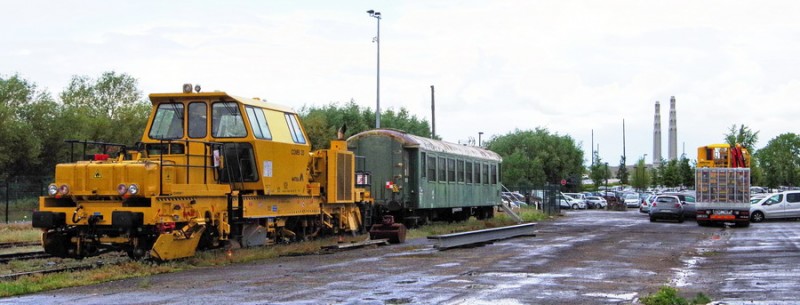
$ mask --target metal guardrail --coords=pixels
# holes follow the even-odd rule
[[[535,223],[523,224],[496,228],[449,234],[433,236],[428,236],[427,238],[434,241],[434,248],[441,250],[471,245],[486,243],[493,241],[522,236],[536,236],[534,228]]]

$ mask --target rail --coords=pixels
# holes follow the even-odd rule
[[[0,255],[0,263],[3,264],[7,263],[13,260],[25,260],[30,259],[47,258],[51,256],[51,255],[44,252],[40,250],[41,251],[25,252],[14,253],[8,254],[4,254]]]
[[[507,239],[522,236],[536,236],[534,228],[535,223],[522,224],[510,226],[472,231],[434,236],[428,236],[428,239],[434,240],[434,248],[441,250],[472,245],[483,244],[498,240]]]

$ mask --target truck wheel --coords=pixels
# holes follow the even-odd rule
[[[764,216],[763,212],[757,211],[751,215],[751,221],[756,223],[761,222],[764,220]]]

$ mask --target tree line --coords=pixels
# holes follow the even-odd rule
[[[102,73],[99,77],[73,76],[65,88],[56,95],[41,89],[33,82],[18,75],[0,76],[0,119],[4,124],[0,132],[0,180],[22,175],[52,176],[57,163],[69,161],[70,147],[63,141],[70,139],[117,143],[131,146],[140,140],[152,106],[138,87],[138,80],[128,74],[111,71]],[[501,181],[508,186],[524,188],[567,181],[566,189],[573,191],[581,190],[581,177],[588,171],[584,166],[583,152],[578,143],[568,135],[560,135],[543,128],[529,130],[515,130],[506,134],[492,136],[483,146],[500,154],[504,161],[501,168]],[[753,153],[753,184],[774,187],[782,185],[800,186],[800,137],[794,133],[785,133],[773,139],[764,147],[757,150],[753,147],[759,135],[745,126],[734,125],[724,137],[730,143],[741,143]],[[333,102],[323,106],[302,106],[298,111],[313,149],[326,148],[340,127],[347,125],[346,136],[375,128],[375,111],[369,108],[360,106],[352,100],[343,104]],[[693,185],[693,165],[683,156],[680,160],[664,161],[658,168],[644,169],[644,159],[638,160],[631,173],[622,165],[617,174],[623,183],[642,188],[659,185],[671,187]],[[431,137],[430,124],[403,108],[398,110],[388,109],[381,114],[381,127],[402,130],[418,136]],[[588,167],[589,177],[598,182],[611,177],[611,173],[601,166],[605,165],[597,155],[595,164]],[[619,164],[626,164],[622,157]]]

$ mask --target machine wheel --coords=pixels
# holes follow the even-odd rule
[[[708,221],[704,221],[698,220],[697,222],[699,226],[701,226],[705,227],[710,225]]]
[[[684,217],[680,217],[678,220],[678,223],[683,223],[684,221]]]
[[[740,227],[745,228],[750,226],[750,222],[738,222],[737,224],[736,222],[736,227]]]
[[[650,222],[656,222],[656,218],[652,217],[649,218]]]
[[[70,239],[70,235],[63,233],[50,231],[43,233],[43,247],[45,252],[56,257],[64,258],[69,256]]]
[[[573,204],[571,208],[572,210],[576,210],[578,209],[578,205],[577,204]]]
[[[751,221],[756,223],[761,222],[765,219],[763,212],[757,211],[751,215]]]

